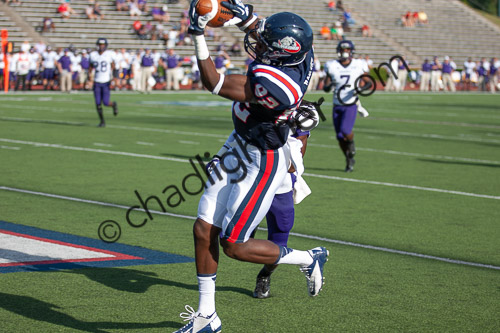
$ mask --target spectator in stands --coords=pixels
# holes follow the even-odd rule
[[[241,44],[237,41],[235,41],[231,46],[229,50],[230,54],[234,56],[241,56],[242,49],[241,48]]]
[[[129,7],[128,4],[127,0],[116,0],[116,10],[119,11],[127,11]]]
[[[220,50],[214,60],[213,60],[215,65],[216,71],[220,74],[224,74],[226,71],[227,65],[229,61],[230,63],[230,58],[228,54],[223,50]]]
[[[137,0],[132,0],[130,1],[129,2],[129,11],[130,17],[137,16],[138,16],[142,15],[142,11],[139,8],[139,6]]]
[[[445,92],[449,90],[448,89],[452,92],[456,92],[455,84],[452,79],[452,73],[454,70],[450,62],[450,60],[449,56],[445,56],[444,60],[441,66],[442,75],[442,79]]]
[[[467,61],[464,62],[464,70],[465,74],[464,78],[465,88],[466,90],[470,90],[471,76],[475,71],[476,67],[476,63],[472,61],[473,60],[469,57]]]
[[[405,16],[406,27],[413,27],[414,25],[412,13],[409,11],[408,10],[404,16]]]
[[[491,93],[495,93],[497,89],[500,90],[499,83],[499,75],[500,61],[496,57],[491,59],[490,66],[489,77],[490,89]]]
[[[428,59],[426,57],[423,64],[422,65],[421,72],[420,91],[429,91],[429,86],[431,78],[431,73],[432,65],[430,64]]]
[[[352,18],[352,14],[350,10],[347,7],[344,11],[343,16],[345,22],[350,26],[352,26],[356,24],[355,20]]]
[[[432,64],[431,65],[431,91],[436,92],[440,90],[439,84],[439,80],[441,76],[441,65],[439,61],[437,56],[435,56]]]
[[[420,25],[419,16],[418,12],[413,12],[412,16],[412,20],[414,23],[414,25]]]
[[[343,4],[341,0],[338,0],[336,5],[336,9],[340,11],[344,11],[344,9]]]
[[[142,26],[142,24],[140,20],[137,20],[133,22],[132,27],[135,33],[138,35],[140,30]]]
[[[168,39],[168,34],[166,30],[165,31],[165,27],[161,22],[157,22],[154,29],[156,38],[154,39],[157,39],[165,41]]]
[[[147,0],[137,0],[137,4],[140,11],[141,10],[143,12],[148,12],[148,9]]]
[[[43,19],[42,28],[42,33],[49,32],[54,32],[55,30],[55,25],[53,21],[50,17],[46,17]]]
[[[422,24],[428,24],[428,17],[426,13],[424,11],[420,11],[419,13],[418,11],[418,19],[421,25]]]
[[[334,0],[330,0],[327,5],[328,9],[331,11],[335,11],[336,9],[336,5]]]
[[[372,32],[370,28],[367,24],[364,24],[361,28],[361,32],[363,37],[372,37]]]
[[[165,23],[169,21],[170,17],[169,16],[167,4],[162,7],[156,6],[152,8],[151,13],[153,20]]]
[[[100,20],[104,17],[104,16],[102,12],[102,8],[101,10],[100,5],[98,2],[94,2],[96,3],[93,6],[93,10],[94,16],[95,14],[99,21]]]
[[[61,16],[64,19],[70,18],[70,16],[75,14],[75,12],[72,8],[68,2],[62,2],[59,6],[57,10],[57,11]]]
[[[332,32],[331,28],[330,28],[325,24],[320,30],[320,34],[324,39],[328,40],[332,40]]]
[[[153,87],[150,83],[152,77],[156,69],[154,65],[154,61],[151,50],[148,48],[146,48],[145,53],[142,57],[141,60],[142,79],[141,80],[142,90],[143,88],[142,92],[149,93],[151,92]]]
[[[343,40],[344,38],[344,30],[340,21],[336,21],[335,25],[331,30],[332,39],[337,40]]]
[[[170,90],[172,89],[176,91],[180,89],[179,84],[181,77],[181,71],[182,61],[180,56],[176,54],[173,48],[169,48],[171,49],[167,49],[167,52],[163,54],[160,60],[160,65],[165,69],[166,79],[166,84],[165,89]]]
[[[89,4],[86,9],[85,12],[86,15],[88,19],[90,19],[92,21],[96,20],[98,16],[94,13],[94,6],[91,4]]]

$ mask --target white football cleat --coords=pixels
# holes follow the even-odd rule
[[[313,259],[313,263],[310,265],[301,267],[300,269],[305,275],[307,280],[308,292],[310,296],[316,296],[321,290],[324,283],[323,270],[323,266],[328,260],[329,252],[326,248],[322,247],[318,247],[308,251]]]
[[[221,332],[221,321],[216,312],[206,318],[199,313],[195,312],[191,306],[187,305],[185,307],[187,313],[181,313],[180,317],[184,319],[184,321],[190,321],[185,326],[174,332],[175,333],[214,333]]]

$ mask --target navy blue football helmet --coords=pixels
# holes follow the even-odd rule
[[[302,62],[305,58],[307,53],[312,49],[313,41],[313,31],[307,22],[301,17],[293,13],[287,12],[280,12],[258,22],[257,27],[247,33],[244,40],[245,50],[259,62],[264,64],[276,66],[293,66]],[[250,40],[257,37],[256,41]]]
[[[355,47],[353,43],[349,40],[343,40],[338,43],[336,51],[338,56],[340,60],[344,60],[350,58],[352,58],[355,51]],[[351,51],[346,51],[349,49]]]
[[[98,48],[101,52],[102,49],[102,51],[106,50],[108,46],[108,42],[106,38],[98,38],[98,41],[97,39],[96,44]],[[104,45],[104,48],[101,48],[101,45]]]

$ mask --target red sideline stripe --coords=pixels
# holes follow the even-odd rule
[[[295,88],[284,78],[276,73],[273,72],[269,70],[262,68],[258,68],[253,71],[254,73],[257,72],[261,72],[272,75],[272,76],[280,81],[287,86],[292,93],[295,99],[295,103],[299,101],[299,97],[297,92]]]
[[[266,150],[266,165],[265,169],[264,174],[255,191],[252,195],[249,201],[243,211],[239,219],[236,223],[232,231],[228,241],[235,242],[238,238],[241,232],[253,210],[257,201],[261,194],[271,174],[273,168],[274,160],[274,151],[270,150]]]
[[[65,260],[61,259],[42,261],[29,262],[17,263],[10,263],[0,264],[0,267],[13,266],[24,265],[28,264],[32,265],[37,264],[46,264],[51,263],[72,262],[95,261],[118,260],[126,260],[145,259],[143,258],[129,255],[102,249],[95,248],[69,243],[59,241],[50,239],[42,238],[30,235],[17,233],[1,229],[0,228],[0,233],[2,233],[25,238],[32,239],[44,242],[56,244],[70,247],[84,249],[90,251],[112,255],[114,257],[104,258],[98,258],[76,259],[71,259]]]

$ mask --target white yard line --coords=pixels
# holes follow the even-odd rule
[[[0,149],[15,150],[19,150],[22,148],[13,146],[8,146],[0,145]]]
[[[410,156],[415,157],[435,159],[453,160],[466,162],[479,163],[500,165],[500,161],[485,160],[468,158],[462,157],[458,157],[442,155],[436,155],[416,153],[398,151],[368,148],[356,147],[356,150],[361,151],[365,151],[379,153],[384,153],[394,155]],[[338,149],[336,143],[331,145],[310,143],[308,141],[307,146],[332,149]]]
[[[333,239],[311,235],[291,232],[292,236],[309,239],[349,246],[390,253],[427,259],[440,261],[460,265],[491,269],[500,270],[500,267],[492,265],[440,257],[429,255],[375,246]],[[104,202],[84,199],[41,192],[21,189],[3,186],[0,186],[0,190],[29,194],[58,199],[103,206],[124,209],[129,209],[129,207],[127,206]],[[194,216],[183,215],[149,210],[151,213],[181,218],[185,219],[194,220]],[[258,228],[261,230],[268,230],[264,228]],[[145,210],[139,209],[137,209],[143,211]]]
[[[402,184],[364,180],[332,176],[308,173],[303,174],[310,177],[334,180],[368,184],[373,185],[380,185],[389,187],[402,188],[416,190],[435,192],[449,194],[488,199],[500,200],[500,196],[486,195],[450,190],[425,187]],[[43,143],[37,142],[16,140],[0,138],[0,142],[5,142],[17,144],[24,144],[38,147],[42,147],[60,149],[91,152],[116,155],[162,160],[166,160],[176,162],[189,163],[189,159],[182,159],[151,155],[107,150],[79,147],[68,146],[56,144]]]

